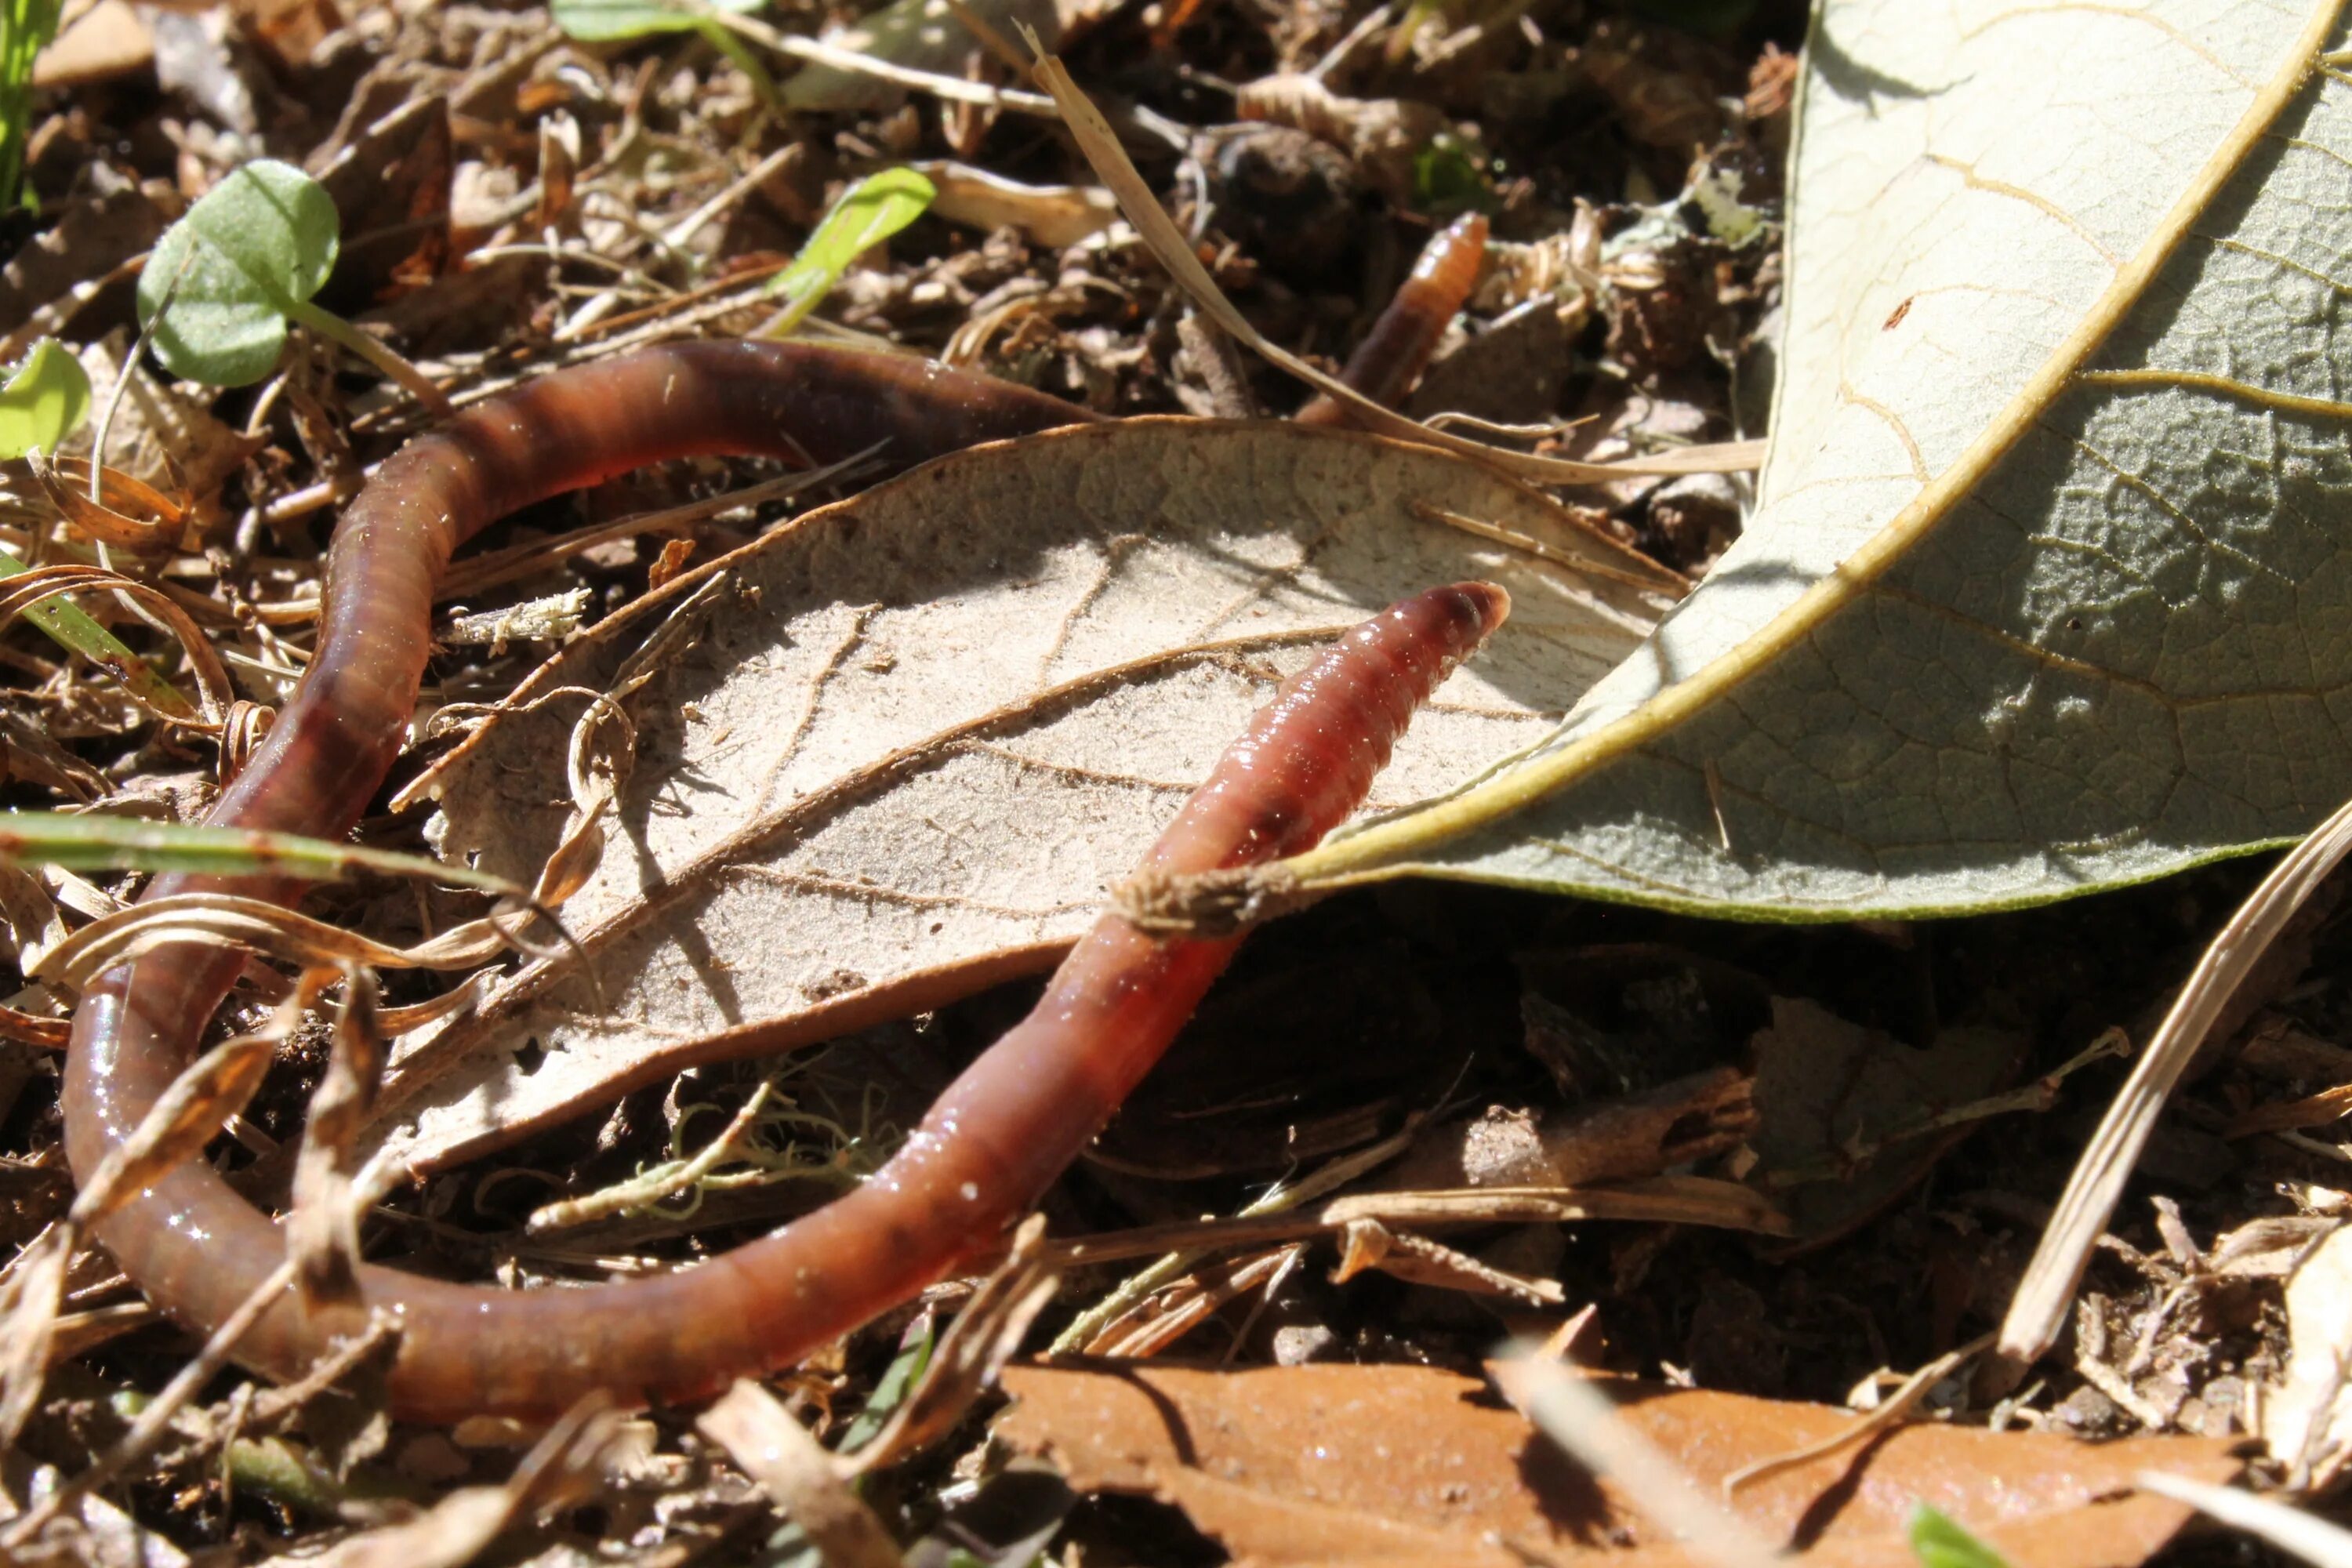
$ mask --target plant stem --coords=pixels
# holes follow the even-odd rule
[[[286,310],[289,318],[333,341],[398,383],[436,417],[447,419],[455,410],[446,393],[414,363],[347,321],[309,300],[295,302]]]

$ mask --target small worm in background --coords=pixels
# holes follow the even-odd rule
[[[403,1324],[387,1395],[399,1416],[441,1422],[479,1413],[551,1416],[593,1388],[642,1401],[711,1394],[737,1375],[788,1363],[896,1304],[983,1249],[1052,1183],[1158,1058],[1230,956],[1238,939],[1160,941],[1108,913],[1066,959],[1034,1015],[976,1060],[884,1169],[850,1195],[770,1237],[681,1273],[584,1288],[516,1291],[457,1285],[363,1265],[360,1292]],[[548,375],[484,402],[391,457],[348,511],[333,541],[315,655],[294,697],[207,821],[339,837],[355,824],[396,757],[429,654],[433,583],[460,543],[516,508],[667,458],[726,454],[832,460],[881,443],[898,464],[1097,417],[1044,394],[921,363],[792,343],[677,343]],[[1160,840],[1143,868],[1168,875],[1227,868],[1303,850],[1354,810],[1414,708],[1507,613],[1502,590],[1474,583],[1422,594],[1369,621],[1282,689]],[[190,1058],[243,958],[192,945],[152,953],[93,984],[78,1009],[61,1100],[69,1164],[87,1173],[128,1136]],[[157,1306],[207,1331],[232,1312],[284,1258],[283,1232],[200,1161],[170,1172],[99,1229],[100,1239]],[[300,1376],[327,1338],[289,1293],[242,1341],[239,1359],[280,1380]],[[221,889],[290,901],[299,887],[285,880],[165,876],[146,897]]]
[[[1459,218],[1428,241],[1409,276],[1349,360],[1341,378],[1350,388],[1384,405],[1398,403],[1428,363],[1450,322],[1465,305],[1476,285],[1486,253],[1489,225],[1484,216],[1473,212]],[[1320,393],[1295,414],[1296,422],[1320,426],[1344,426],[1351,422],[1344,405]]]

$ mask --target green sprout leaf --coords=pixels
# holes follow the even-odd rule
[[[79,361],[53,338],[42,338],[0,387],[0,459],[16,459],[37,448],[51,453],[86,419],[91,395],[89,381]]]
[[[169,824],[113,816],[27,811],[0,813],[0,865],[46,865],[70,870],[139,870],[230,876],[268,875],[328,881],[363,868],[520,898],[525,890],[502,878],[425,858],[280,833],[225,827]]]
[[[1923,1502],[1916,1502],[1908,1521],[1908,1541],[1916,1560],[1926,1568],[2008,1568],[2000,1555],[1940,1511]]]
[[[155,355],[173,374],[223,387],[250,384],[269,374],[278,359],[290,317],[340,340],[352,329],[308,303],[333,269],[338,249],[340,224],[331,197],[302,171],[281,162],[264,160],[240,166],[194,205],[158,243],[141,277],[136,303],[142,325],[152,325]]]
[[[929,207],[938,193],[929,180],[913,169],[893,168],[867,176],[849,190],[813,232],[798,258],[769,283],[767,293],[784,295],[788,303],[763,330],[762,335],[778,338],[790,332],[828,292],[858,255],[905,228]]]
[[[572,38],[592,42],[626,41],[661,33],[708,30],[714,26],[708,16],[710,11],[747,14],[758,10],[764,0],[711,0],[706,7],[665,3],[661,0],[553,0],[549,8],[558,26]]]

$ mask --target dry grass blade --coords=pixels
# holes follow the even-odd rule
[[[25,458],[27,471],[67,523],[94,542],[133,550],[164,549],[180,541],[179,528],[188,521],[192,510],[188,498],[174,500],[139,479],[111,468],[92,468],[88,459],[73,458],[48,458],[36,449]],[[151,515],[143,517],[127,515],[133,511]]]
[[[310,1100],[292,1183],[293,1208],[288,1223],[288,1247],[298,1267],[298,1281],[309,1310],[358,1306],[357,1267],[361,1256],[356,1206],[352,1198],[352,1151],[381,1080],[386,1055],[376,1008],[376,985],[372,973],[355,964],[341,969],[346,988],[332,1026],[329,1065]]]
[[[133,1132],[116,1146],[81,1184],[68,1222],[80,1227],[98,1224],[136,1197],[162,1173],[199,1152],[229,1116],[241,1111],[257,1088],[278,1046],[291,1032],[325,986],[340,977],[335,968],[307,969],[289,995],[275,1008],[268,1026],[249,1035],[236,1037],[210,1049],[182,1071]]]
[[[253,898],[219,893],[194,893],[157,899],[92,923],[45,956],[35,979],[78,992],[104,972],[175,942],[198,942],[226,945],[310,967],[359,963],[379,968],[459,969],[479,963],[512,944],[509,936],[490,920],[471,921],[409,949],[394,947]]]
[[[1761,461],[1760,443],[1737,443],[1719,447],[1695,447],[1669,455],[1611,464],[1591,464],[1533,456],[1468,440],[1420,424],[1372,401],[1264,336],[1220,289],[1121,148],[1109,123],[1073,80],[1059,59],[1040,51],[1034,73],[1047,89],[1087,158],[1150,248],[1202,313],[1269,362],[1345,405],[1364,427],[1390,437],[1443,449],[1534,482],[1588,485],[1636,475],[1672,475],[1749,469]]]
[[[533,1510],[583,1499],[594,1491],[594,1478],[621,1422],[605,1396],[593,1394],[568,1411],[528,1453],[503,1486],[457,1488],[416,1518],[357,1536],[306,1562],[317,1568],[452,1568],[473,1560],[513,1522]]]
[[[1248,1219],[1286,1213],[1333,1192],[1405,1152],[1421,1130],[1417,1116],[1387,1139],[1329,1163],[1301,1180],[1278,1186],[1240,1210],[1234,1218]],[[1202,1255],[1197,1252],[1174,1250],[1124,1280],[1100,1300],[1082,1312],[1052,1342],[1052,1353],[1072,1353],[1094,1342],[1107,1329],[1161,1287],[1181,1278]]]
[[[338,976],[334,970],[308,971],[264,1029],[216,1046],[185,1068],[138,1127],[84,1181],[65,1219],[48,1229],[10,1264],[4,1298],[8,1350],[0,1365],[0,1444],[12,1443],[34,1408],[51,1360],[64,1269],[85,1231],[138,1196],[164,1172],[194,1154],[250,1100],[273,1059],[276,1047],[292,1031],[321,988]]]
[[[1779,1557],[1778,1550],[1698,1487],[1662,1449],[1620,1417],[1615,1405],[1583,1378],[1556,1364],[1524,1352],[1489,1367],[1507,1399],[1554,1442],[1593,1474],[1617,1482],[1661,1534],[1684,1541],[1693,1559],[1717,1568],[1764,1568]]]
[[[2243,1531],[2322,1568],[2352,1568],[2352,1531],[2278,1500],[2237,1488],[2211,1485],[2158,1471],[2142,1471],[2134,1480],[2143,1489],[2189,1504],[2217,1521]]]
[[[137,552],[164,550],[178,542],[190,509],[143,482],[112,468],[100,468],[92,481],[87,462],[68,458],[50,463],[36,452],[27,456],[27,468],[37,486],[71,529],[96,542]],[[77,486],[77,479],[97,493],[94,498]],[[152,515],[144,517],[130,515],[131,510]]]
[[[550,537],[472,556],[453,565],[436,585],[436,602],[458,598],[553,568],[583,552],[620,540],[681,530],[736,510],[761,506],[790,498],[824,484],[858,477],[874,450],[838,463],[800,471],[677,506],[637,513]]]
[[[899,1568],[902,1558],[886,1529],[836,1468],[836,1460],[780,1403],[755,1382],[742,1378],[697,1419],[697,1429],[722,1447],[808,1536],[826,1568]]]
[[[919,1384],[874,1438],[853,1455],[835,1462],[845,1479],[887,1468],[921,1449],[954,1428],[1018,1348],[1035,1319],[1055,1294],[1058,1281],[1053,1267],[1045,1261],[1043,1216],[1032,1215],[1017,1230],[1008,1257],[971,1298],[936,1349]]]
[[[2320,883],[2352,849],[2352,803],[2338,809],[2284,858],[2213,939],[2086,1146],[2011,1303],[1987,1376],[1997,1387],[2012,1387],[2023,1370],[2053,1344],[2096,1243],[2178,1079],[2248,972]]]
[[[1725,1477],[1721,1485],[1726,1495],[1815,1460],[1845,1450],[1904,1420],[1934,1387],[1992,1342],[1987,1334],[1936,1359],[1909,1376],[1880,1405],[1855,1420],[1852,1426],[1822,1440],[1744,1467]]]
[[[159,718],[210,731],[221,728],[234,696],[224,664],[186,612],[159,588],[98,566],[59,564],[35,568],[0,581],[0,622],[16,616],[47,601],[69,594],[109,592],[131,598],[156,617],[182,644],[202,696],[201,712],[194,718],[158,708],[142,694],[141,683],[127,678],[130,672],[108,667],[130,695]]]
[[[23,1554],[66,1510],[147,1455],[170,1429],[171,1420],[196,1393],[226,1366],[237,1343],[291,1282],[294,1270],[291,1261],[278,1266],[226,1320],[108,1453],[0,1531],[0,1557]]]
[[[1705,1226],[1776,1235],[1787,1234],[1787,1220],[1764,1197],[1739,1184],[1694,1177],[1667,1177],[1610,1187],[1505,1187],[1366,1194],[1342,1198],[1310,1211],[1172,1223],[1053,1243],[1048,1254],[1066,1268],[1172,1252],[1198,1252],[1213,1247],[1270,1245],[1345,1231],[1350,1224],[1370,1221],[1424,1228],[1449,1226],[1621,1220]]]

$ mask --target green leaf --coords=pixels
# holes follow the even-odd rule
[[[331,275],[338,252],[339,221],[331,197],[309,176],[290,164],[266,159],[238,167],[194,205],[159,242],[142,274],[137,294],[139,320],[149,325],[170,297],[169,308],[153,328],[152,344],[158,359],[175,374],[215,385],[235,386],[259,381],[274,368],[285,338],[288,316],[301,309]]]
[[[893,1413],[908,1397],[928,1367],[936,1345],[936,1326],[925,1319],[923,1331],[912,1343],[902,1347],[877,1382],[873,1394],[845,1432],[836,1448],[843,1454],[852,1454],[880,1433]]]
[[[90,399],[90,384],[79,362],[53,338],[42,338],[35,345],[0,389],[0,460],[18,458],[36,448],[54,454],[59,444],[85,421]]]
[[[905,228],[926,210],[938,193],[929,179],[911,169],[893,168],[867,176],[850,189],[819,224],[793,264],[770,281],[766,293],[785,295],[789,303],[766,331],[764,335],[782,337],[812,310],[859,255]]]
[[[660,0],[552,0],[549,9],[558,26],[572,38],[593,42],[624,41],[662,33],[701,30],[709,26],[707,9],[746,15],[759,10],[765,0],[712,0],[707,8],[664,3]]]
[[[1914,1554],[1924,1568],[2008,1568],[2000,1555],[1941,1512],[1924,1502],[1916,1502],[1908,1521],[1908,1541]]]
[[[229,876],[267,875],[327,881],[363,868],[519,898],[524,890],[506,879],[425,858],[280,833],[213,826],[167,824],[106,816],[0,811],[0,865],[47,865],[71,870],[140,870]]]
[[[1902,0],[1825,0],[1807,51],[1791,199],[1785,336],[1769,456],[1747,533],[1640,650],[1586,695],[1555,735],[1449,799],[1332,841],[1286,868],[1306,889],[1411,869],[1754,919],[1902,917],[2008,908],[2142,880],[2299,837],[2352,794],[2352,355],[2343,320],[2352,243],[2352,86],[2319,56],[2345,41],[2340,0],[2021,9],[1997,0],[1923,8]]]

